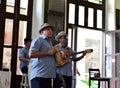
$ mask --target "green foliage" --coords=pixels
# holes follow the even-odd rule
[[[80,80],[88,86],[89,86],[89,78],[87,78],[83,80]],[[93,79],[92,81],[91,79],[91,85],[90,86],[94,83]]]
[[[95,82],[97,81],[91,80],[91,86],[90,84],[91,88],[97,88],[98,86],[99,85]],[[88,86],[89,86],[89,78],[85,78],[84,80],[81,80],[82,82]]]

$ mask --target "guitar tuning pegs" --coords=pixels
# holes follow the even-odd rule
[[[90,53],[93,52],[93,49],[86,49],[85,51],[86,53]]]

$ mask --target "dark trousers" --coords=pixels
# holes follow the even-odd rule
[[[53,82],[53,88],[61,88],[63,86],[67,86],[64,88],[72,88],[72,76],[68,76],[62,75],[57,74],[56,77]]]
[[[51,84],[52,82],[51,83],[51,78],[43,78],[37,77],[31,80],[31,88],[52,88]]]
[[[28,66],[25,66],[21,69],[22,73],[28,73]]]

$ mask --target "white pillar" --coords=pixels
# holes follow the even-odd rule
[[[116,27],[115,22],[115,1],[113,0],[107,0],[106,3],[106,27],[105,25],[106,28],[104,29],[109,30],[115,30]]]
[[[33,7],[33,12],[32,23],[33,21],[32,26],[32,38],[33,38],[39,35],[38,31],[40,27],[41,23],[42,24],[44,20],[44,1],[46,0],[33,0],[33,4],[34,2]]]

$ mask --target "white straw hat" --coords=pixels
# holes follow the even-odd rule
[[[53,26],[49,25],[51,24],[45,23],[41,25],[39,31],[40,34],[41,32],[41,31],[48,27],[52,28],[52,31],[54,29]]]
[[[55,38],[56,41],[58,41],[58,39],[62,36],[68,36],[64,31],[60,31],[62,32],[59,32]]]

